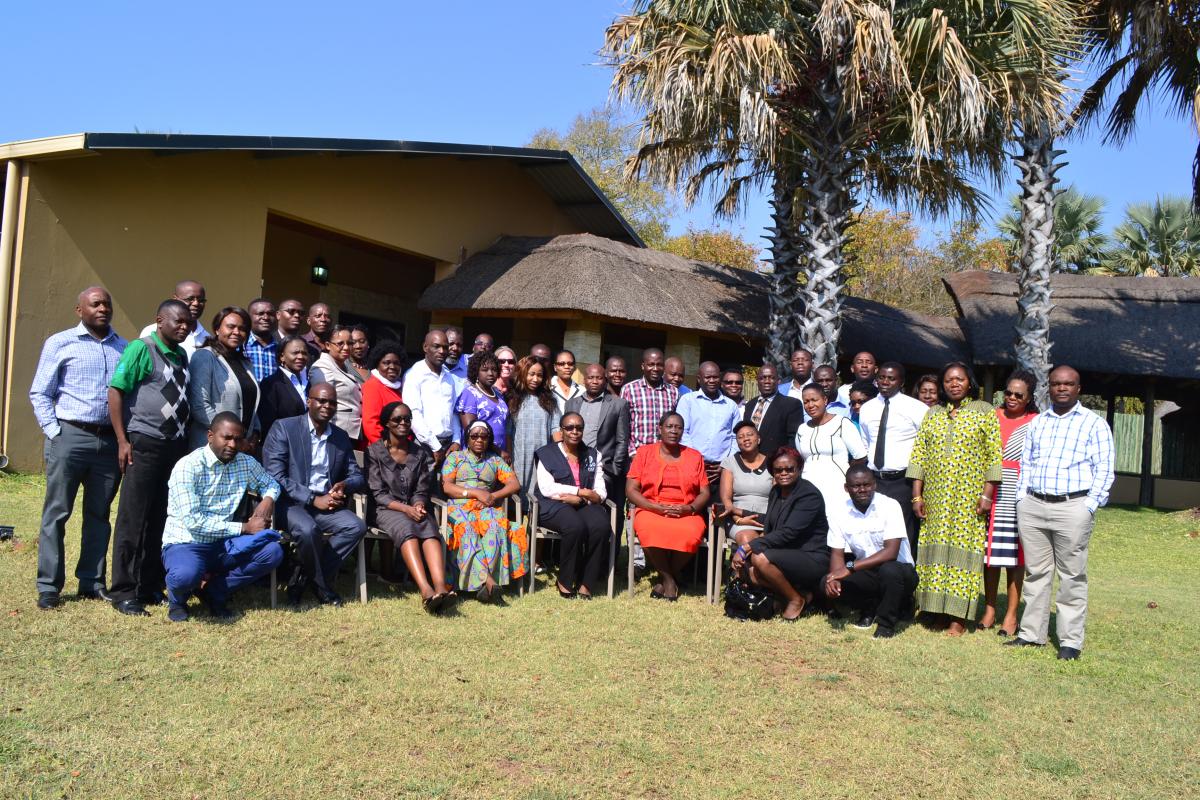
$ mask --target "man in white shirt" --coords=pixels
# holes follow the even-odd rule
[[[923,402],[902,393],[906,371],[903,366],[895,362],[887,362],[879,369],[876,381],[879,388],[879,395],[862,405],[859,416],[859,426],[867,452],[869,465],[877,479],[878,492],[897,501],[901,505],[911,548],[915,554],[918,547],[918,523],[912,508],[912,483],[906,476],[913,447],[921,424],[928,410]]]
[[[786,396],[790,396],[800,399],[803,388],[812,382],[813,360],[812,353],[806,349],[798,348],[792,352],[789,364],[792,372],[792,379],[779,387],[779,393]]]
[[[435,329],[426,334],[422,347],[425,357],[410,368],[404,376],[402,394],[412,414],[412,429],[416,438],[432,450],[439,465],[447,452],[458,449],[462,431],[458,415],[453,412],[458,393],[458,384],[454,376],[443,366],[449,349],[445,331]]]
[[[829,529],[827,543],[830,549],[830,570],[821,583],[826,597],[842,599],[862,612],[856,627],[867,628],[876,623],[875,638],[892,638],[900,618],[911,613],[913,596],[919,581],[908,541],[899,503],[876,492],[876,477],[864,464],[854,464],[847,469],[845,487],[848,497],[844,503],[828,510]]]
[[[184,303],[188,309],[191,320],[188,335],[180,344],[190,360],[197,348],[203,345],[211,336],[200,321],[206,305],[206,291],[202,284],[191,280],[185,280],[176,284],[172,298]],[[157,329],[157,323],[153,322],[139,332],[139,338],[147,338]]]
[[[875,383],[878,372],[877,362],[873,354],[867,351],[863,351],[856,354],[851,364],[851,374],[849,382],[838,387],[838,399],[848,407],[850,387],[857,381],[861,380]]]

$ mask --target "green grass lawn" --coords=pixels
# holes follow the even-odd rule
[[[953,640],[914,625],[887,642],[825,618],[739,625],[695,595],[673,605],[651,600],[645,583],[634,600],[567,602],[548,590],[498,608],[465,603],[454,618],[428,618],[415,597],[373,582],[370,604],[295,612],[269,610],[265,591],[233,598],[245,615],[234,624],[170,624],[161,608],[149,619],[125,618],[100,602],[71,602],[49,614],[35,609],[36,533],[42,492],[40,479],[0,475],[0,524],[16,525],[18,542],[0,545],[0,797],[159,798],[355,797],[536,798],[828,798],[851,797],[1174,798],[1200,795],[1200,594],[1200,520],[1145,510],[1104,510],[1093,537],[1088,639],[1081,662],[1058,662],[1052,648],[1014,652],[988,631]],[[78,526],[67,537],[71,565],[77,551]]]

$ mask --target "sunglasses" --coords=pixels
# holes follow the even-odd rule
[[[312,402],[322,406],[331,405],[336,405],[337,402],[336,399],[325,399],[319,398],[311,397],[307,399]]]
[[[303,312],[303,310],[298,308],[282,308],[284,309],[279,309],[279,313],[290,315],[301,315]]]
[[[411,415],[402,415],[400,416],[394,416],[389,420],[389,424],[411,423],[412,419]]]
[[[556,366],[571,367],[575,367],[575,362],[571,361],[571,362],[560,361],[555,363]]]
[[[786,466],[772,469],[772,474],[788,474],[797,472],[797,467],[793,466]]]
[[[584,431],[584,426],[580,424],[573,424],[571,425],[567,425],[561,426],[563,431]]]
[[[1024,399],[1024,394],[1019,392],[1013,392],[1006,389],[1003,393],[1004,397],[1009,397],[1017,399]]]
[[[467,437],[470,440],[487,440],[490,438],[487,434],[483,433],[477,434],[472,434]]]
[[[513,359],[498,359],[498,363],[503,364],[515,364],[515,360]]]

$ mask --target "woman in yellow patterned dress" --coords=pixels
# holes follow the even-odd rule
[[[913,505],[915,514],[922,519],[916,561],[920,582],[915,599],[922,613],[932,615],[936,623],[945,623],[948,635],[961,636],[966,622],[975,618],[983,569],[989,515],[995,493],[1002,476],[1000,430],[992,405],[972,398],[979,390],[969,366],[955,361],[943,368],[939,377],[940,405],[931,408],[920,428],[907,475],[913,480]]]
[[[506,499],[517,492],[520,486],[515,474],[493,447],[492,430],[488,423],[476,419],[466,431],[466,448],[448,454],[442,469],[443,488],[448,499],[447,513],[451,531],[449,549],[455,553],[456,583],[459,590],[474,591],[481,602],[500,602],[502,587],[518,580],[527,573],[528,543],[524,528],[512,525],[505,511]]]

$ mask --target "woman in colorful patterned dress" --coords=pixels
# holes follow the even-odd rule
[[[458,589],[475,592],[480,602],[500,602],[500,588],[523,577],[527,571],[528,542],[523,529],[514,529],[505,512],[505,500],[520,489],[516,476],[494,448],[491,428],[486,422],[476,420],[466,433],[466,448],[448,454],[442,469],[443,489],[448,499],[447,512],[451,528],[450,550],[455,553]]]
[[[957,361],[944,366],[939,377],[941,405],[931,408],[920,427],[907,474],[913,481],[913,512],[922,520],[916,567],[921,581],[915,599],[922,613],[932,615],[937,623],[945,622],[948,635],[962,636],[967,620],[974,619],[978,607],[980,577],[983,571],[988,519],[1001,473],[1000,429],[993,406],[972,398],[979,389],[969,366]]]
[[[1015,496],[1020,470],[1020,460],[1027,426],[1038,413],[1033,399],[1037,383],[1036,377],[1023,370],[1016,370],[1005,385],[1003,406],[996,411],[1001,436],[1002,458],[1002,481],[993,504],[985,552],[984,590],[985,608],[979,627],[991,628],[995,621],[998,589],[1001,567],[1007,570],[1007,604],[1005,617],[998,631],[999,636],[1010,636],[1016,634],[1018,621],[1017,615],[1024,574],[1023,558],[1018,537]]]

